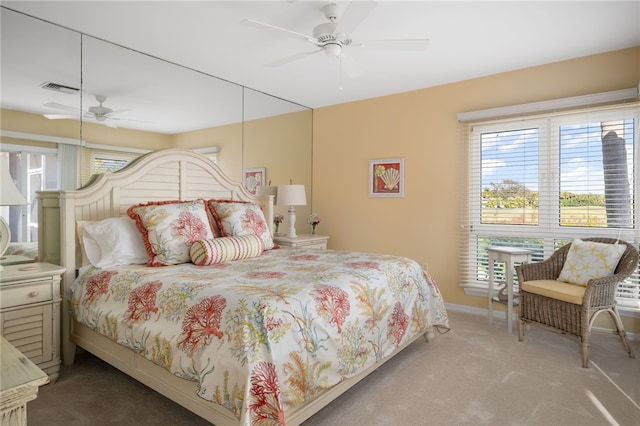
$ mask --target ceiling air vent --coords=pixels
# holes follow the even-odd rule
[[[57,92],[69,94],[74,94],[79,92],[79,89],[59,84],[50,82],[46,82],[40,85],[43,89],[45,89],[52,90]]]

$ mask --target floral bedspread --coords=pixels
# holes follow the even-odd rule
[[[38,242],[10,242],[5,253],[7,255],[19,255],[34,259],[37,263],[38,259]]]
[[[198,395],[230,409],[242,424],[284,424],[284,412],[290,407],[304,403],[336,384],[386,357],[405,341],[435,325],[448,326],[448,317],[437,285],[420,265],[409,259],[395,256],[326,250],[280,249],[266,252],[259,257],[204,267],[187,264],[156,268],[141,265],[91,270],[79,277],[74,284],[73,309],[77,320],[117,342],[134,350],[178,376],[198,383]]]

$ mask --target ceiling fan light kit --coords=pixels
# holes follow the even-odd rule
[[[329,56],[335,57],[339,57],[340,56],[342,51],[342,47],[340,44],[336,43],[328,43],[324,48],[325,53]]]
[[[93,106],[89,107],[89,111],[94,117],[97,121],[102,122],[106,121],[108,115],[114,111],[110,108],[104,107],[103,104],[106,100],[106,96],[100,95],[96,95],[96,99],[100,104],[97,106]]]

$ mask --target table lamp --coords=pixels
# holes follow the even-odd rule
[[[16,187],[12,177],[11,178],[9,167],[9,152],[1,152],[0,157],[0,206],[29,205],[26,200]],[[5,253],[11,240],[11,235],[9,226],[5,219],[0,215],[0,257],[2,257]]]
[[[274,197],[274,206],[277,202],[277,187],[275,186],[257,186],[256,189],[256,195],[260,196],[273,195]]]
[[[304,185],[295,185],[291,184],[289,185],[279,185],[277,188],[277,205],[288,205],[289,207],[288,213],[289,221],[289,229],[286,236],[290,238],[296,238],[297,236],[295,228],[295,223],[296,217],[293,205],[306,205],[306,198]]]

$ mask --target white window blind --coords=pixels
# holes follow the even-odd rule
[[[130,152],[92,148],[88,148],[84,151],[88,161],[88,167],[83,169],[83,182],[87,182],[90,177],[95,174],[110,173],[117,171],[124,167],[129,163],[143,154],[136,152]]]
[[[638,103],[536,115],[464,125],[464,136],[467,142],[467,169],[463,222],[461,274],[464,286],[486,290],[488,266],[486,248],[492,245],[508,245],[533,249],[533,261],[541,261],[573,238],[604,237],[617,238],[633,243],[637,248],[640,240],[638,195],[639,163],[638,157],[639,113]],[[640,310],[640,277],[637,272],[618,287],[619,306]],[[505,280],[504,265],[496,264],[496,276],[499,281]]]

